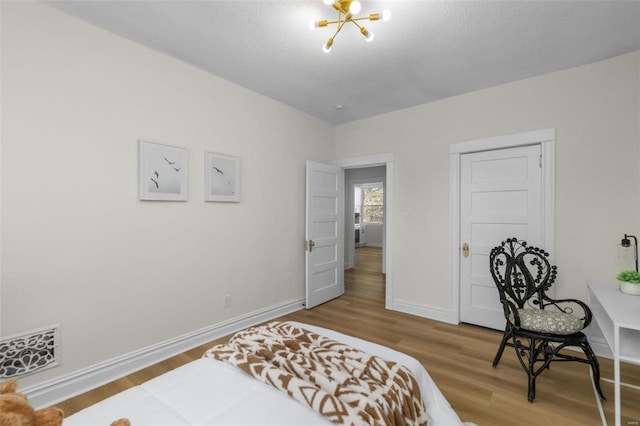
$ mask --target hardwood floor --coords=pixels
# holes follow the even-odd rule
[[[527,379],[517,360],[512,348],[507,348],[498,367],[494,369],[491,364],[501,337],[501,332],[466,324],[452,325],[384,309],[384,277],[381,271],[381,252],[379,248],[363,247],[356,250],[356,267],[345,272],[345,295],[310,310],[302,310],[278,319],[293,320],[329,328],[391,347],[415,357],[422,363],[463,421],[475,422],[479,426],[544,425],[601,425],[600,417],[589,377],[588,366],[577,363],[556,364],[538,377],[536,399],[532,404],[527,401]],[[226,337],[194,349],[57,405],[68,415],[118,392],[143,382],[200,357],[206,348],[225,340]],[[640,390],[623,388],[622,425],[637,425],[640,420]],[[603,405],[608,423],[613,425],[613,385],[603,381],[602,386],[607,400]],[[623,381],[640,385],[640,366],[625,364],[623,368]],[[600,358],[603,377],[613,377],[612,361]],[[424,285],[431,285],[426,277]]]

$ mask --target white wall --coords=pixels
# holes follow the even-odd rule
[[[21,387],[39,383],[166,340],[266,308],[304,298],[304,200],[305,160],[330,162],[334,157],[333,126],[190,66],[62,14],[39,2],[2,2],[2,175],[1,198],[2,256],[0,333],[3,337],[54,324],[61,324],[61,366],[21,379]],[[138,138],[189,148],[189,202],[142,202],[138,200]],[[203,152],[209,150],[242,157],[241,203],[204,203],[203,198]],[[222,309],[222,295],[231,294],[231,308]]]
[[[414,304],[450,310],[456,302],[449,300],[450,206],[448,148],[450,143],[512,133],[549,128],[556,128],[556,262],[559,268],[556,296],[586,297],[585,282],[610,283],[620,267],[633,268],[633,262],[623,262],[617,258],[617,247],[624,233],[640,234],[639,121],[640,52],[636,52],[600,62],[442,100],[391,113],[338,126],[336,130],[336,147],[338,159],[393,151],[395,161],[394,268],[394,300],[410,301]]]

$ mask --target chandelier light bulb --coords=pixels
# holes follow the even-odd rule
[[[388,9],[384,9],[382,13],[382,20],[384,21],[388,21],[391,17],[391,11]]]
[[[332,0],[323,0],[324,4],[329,6],[333,5],[334,1]]]
[[[356,0],[352,2],[349,7],[349,12],[351,15],[355,15],[359,13],[361,10],[361,3],[358,1]]]
[[[331,50],[333,42],[333,40],[331,37],[323,46],[323,48],[322,48],[325,53],[329,53]]]
[[[312,31],[316,29],[321,27],[325,27],[328,25],[328,21],[326,20],[321,20],[317,21],[313,20],[310,20],[309,23],[309,29]]]
[[[373,33],[368,31],[365,27],[361,27],[360,30],[360,31],[365,38],[367,42],[369,42],[373,41],[374,36]]]

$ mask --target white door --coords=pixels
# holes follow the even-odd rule
[[[306,231],[305,242],[306,254],[305,258],[306,270],[306,308],[309,309],[334,298],[341,296],[344,292],[344,261],[343,257],[344,243],[344,230],[343,226],[344,214],[344,175],[343,168],[307,161],[306,202]]]
[[[540,144],[528,146],[465,154],[460,156],[460,321],[501,330],[505,328],[505,320],[497,289],[491,277],[489,266],[489,252],[507,238],[514,237],[525,240],[531,245],[539,247],[542,240],[542,196],[540,156],[541,150]]]

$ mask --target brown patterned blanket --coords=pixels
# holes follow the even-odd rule
[[[204,356],[232,364],[313,409],[335,424],[354,425],[427,425],[426,411],[417,382],[409,370],[404,366],[365,353],[349,346],[287,323],[274,322],[267,325],[249,328],[234,335],[227,344],[215,346],[207,351]]]

